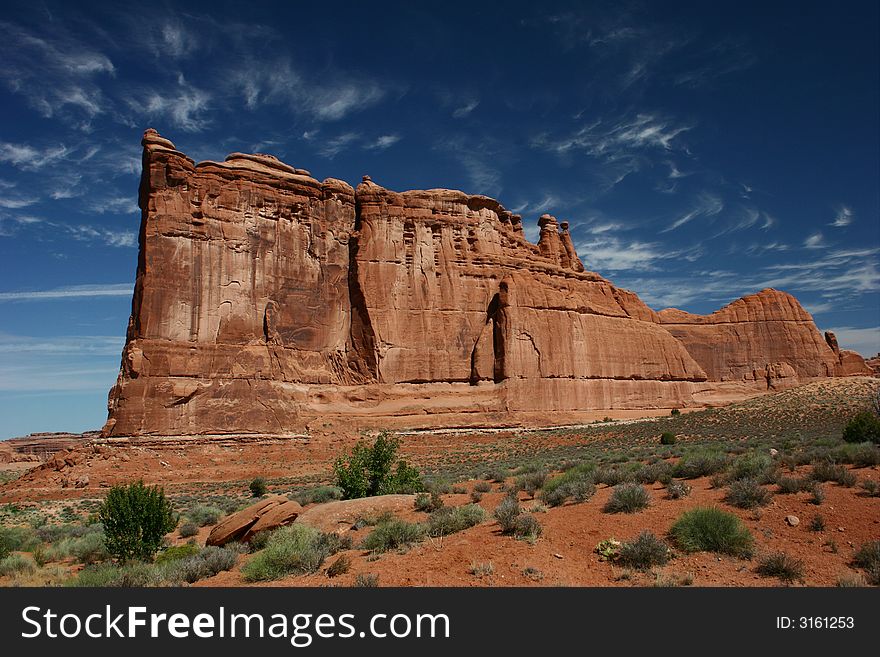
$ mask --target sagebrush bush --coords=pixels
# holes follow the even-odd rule
[[[161,574],[163,581],[170,583],[178,583],[182,582],[191,583],[216,575],[220,572],[230,570],[237,562],[239,555],[238,549],[228,545],[223,547],[209,546],[199,550],[194,554],[170,561],[163,570]]]
[[[0,561],[0,576],[7,576],[19,573],[34,572],[37,568],[37,564],[33,559],[20,554],[10,554]]]
[[[787,477],[783,476],[777,478],[775,483],[778,487],[778,492],[781,494],[794,494],[808,490],[812,482],[807,478]]]
[[[722,553],[745,558],[750,557],[754,549],[754,537],[735,514],[713,507],[698,507],[683,513],[673,525],[670,531],[670,535],[678,547],[687,552],[706,551]]]
[[[763,576],[772,577],[776,577],[787,583],[803,580],[805,570],[803,561],[799,559],[792,557],[783,552],[776,552],[762,557],[756,569],[757,573]]]
[[[826,523],[824,517],[820,514],[815,514],[811,520],[808,526],[810,530],[816,532],[820,532],[824,531],[826,527]]]
[[[542,528],[536,517],[527,511],[519,515],[514,521],[514,525],[513,534],[515,538],[533,542],[542,534]]]
[[[686,452],[682,458],[677,462],[673,473],[675,477],[690,479],[705,476],[711,475],[724,469],[727,465],[728,461],[728,457],[724,454],[720,452],[711,450],[694,450],[696,451]]]
[[[824,460],[814,462],[811,475],[814,480],[822,482],[833,481],[843,486],[848,487],[854,486],[857,480],[856,476],[851,473],[843,464],[837,464]]]
[[[414,506],[415,510],[425,512],[433,512],[443,507],[444,503],[441,496],[435,492],[430,493],[422,492],[417,494],[414,500]]]
[[[617,559],[618,563],[626,567],[644,570],[657,566],[665,565],[670,557],[670,550],[666,543],[649,531],[645,530],[633,541],[624,543],[620,548]]]
[[[611,496],[603,508],[603,511],[607,513],[634,513],[647,507],[650,502],[650,497],[644,486],[635,483],[627,482],[614,487]]]
[[[484,493],[491,492],[492,488],[491,484],[487,481],[479,481],[474,484],[473,490],[477,492]]]
[[[348,555],[342,554],[327,568],[326,573],[328,577],[332,578],[346,573],[350,570],[351,564],[351,560]]]
[[[189,521],[200,527],[208,526],[217,524],[223,515],[223,511],[219,508],[215,506],[201,505],[196,505],[187,510],[184,515]]]
[[[445,507],[432,512],[428,519],[427,526],[427,534],[433,537],[449,535],[472,527],[482,522],[486,515],[483,508],[475,504],[469,504],[461,507]]]
[[[362,541],[361,548],[379,553],[399,549],[405,549],[423,540],[427,534],[424,525],[411,523],[397,519],[392,520],[378,524],[372,532]]]
[[[159,486],[149,487],[139,481],[127,486],[119,485],[111,488],[100,507],[98,514],[106,535],[105,542],[108,552],[114,557],[122,561],[136,559],[150,561],[158,549],[164,535],[172,531],[178,524],[170,503],[165,497],[164,492]]]
[[[773,463],[771,458],[768,454],[761,452],[750,452],[737,457],[733,460],[728,469],[728,477],[729,481],[734,481],[746,479],[753,479],[763,483],[769,483],[773,467]]]
[[[261,581],[277,579],[292,574],[299,574],[315,572],[320,568],[326,558],[335,552],[338,547],[338,537],[327,535],[311,527],[295,523],[272,532],[268,538],[265,549],[254,555],[241,569],[245,581]]]
[[[40,542],[39,532],[30,527],[0,527],[0,558],[3,558],[13,551],[32,551]]]
[[[747,478],[743,479],[736,479],[729,487],[724,501],[739,508],[750,509],[766,505],[770,502],[772,495],[767,489],[760,485],[757,479],[753,478]]]
[[[199,554],[199,546],[192,542],[186,544],[167,547],[156,555],[155,563],[159,564],[164,563],[168,563]]]
[[[672,445],[677,442],[676,435],[671,432],[662,432],[660,439],[660,444],[665,445]]]
[[[339,500],[343,498],[343,490],[337,486],[332,486],[326,485],[320,486],[300,492],[293,496],[293,499],[304,506],[311,504],[317,504],[335,500]]]
[[[510,534],[514,533],[516,518],[523,512],[518,501],[515,497],[507,496],[502,501],[496,508],[493,514],[499,525],[503,534]]]
[[[343,491],[343,498],[349,499],[395,493],[412,493],[422,491],[424,486],[419,472],[402,460],[395,461],[400,444],[400,439],[384,432],[377,436],[372,447],[363,442],[357,443],[347,458],[340,457],[333,463],[337,486]]]
[[[864,411],[857,414],[847,422],[843,430],[843,440],[849,443],[854,443],[871,442],[875,444],[880,444],[880,416],[873,412],[869,411]]]
[[[691,493],[691,486],[681,481],[671,481],[666,486],[666,490],[668,499],[681,499],[687,496]]]
[[[855,554],[853,560],[855,566],[865,569],[868,582],[872,585],[880,585],[880,540],[874,540],[863,543]]]
[[[197,524],[191,521],[187,521],[181,525],[178,529],[178,533],[180,537],[185,538],[193,537],[198,534],[199,528]]]
[[[266,481],[263,477],[256,477],[251,481],[249,485],[249,489],[253,497],[257,498],[261,497],[265,495],[268,489]]]
[[[527,493],[530,497],[534,497],[537,490],[542,489],[548,478],[548,474],[546,470],[537,470],[519,475],[515,478],[510,487],[510,491],[517,491],[521,490]]]
[[[877,481],[866,479],[861,482],[860,486],[864,491],[867,496],[872,497],[876,497],[880,496],[880,485]]]
[[[361,573],[357,575],[353,586],[364,588],[373,588],[379,586],[379,575],[374,573]]]

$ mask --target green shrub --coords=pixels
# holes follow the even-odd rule
[[[627,482],[614,487],[613,491],[610,498],[603,508],[603,511],[607,513],[633,513],[643,509],[649,505],[650,499],[649,495],[644,486],[634,483]]]
[[[487,481],[479,481],[474,484],[473,490],[477,492],[483,493],[490,492],[492,489],[491,484]]]
[[[393,467],[400,442],[398,438],[384,432],[375,438],[373,446],[358,441],[347,459],[340,457],[335,461],[334,468],[337,484],[342,491],[345,499],[349,499],[394,493],[410,493],[424,490],[424,485],[418,471],[402,460],[397,460],[396,469]]]
[[[812,482],[809,489],[811,495],[810,500],[811,504],[820,505],[824,502],[826,496],[825,492],[820,483],[816,482]]]
[[[11,551],[31,551],[40,543],[39,532],[30,527],[0,527],[0,558],[5,558]]]
[[[857,566],[869,570],[880,567],[880,540],[868,541],[862,544],[854,556],[853,562]]]
[[[356,576],[354,584],[355,587],[368,588],[373,588],[378,587],[379,575],[374,573],[361,573]]]
[[[519,515],[514,521],[514,525],[513,534],[515,538],[528,541],[533,542],[542,534],[542,528],[535,516],[530,513],[524,512]]]
[[[180,526],[178,530],[179,537],[186,538],[192,537],[198,534],[199,529],[197,525],[193,522],[187,521]]]
[[[730,504],[739,508],[750,509],[760,506],[765,506],[770,502],[772,495],[768,490],[759,484],[757,479],[751,478],[734,480],[730,486],[725,497],[725,501]]]
[[[707,450],[696,450],[685,454],[676,464],[673,475],[676,477],[689,479],[711,475],[722,470],[727,466],[728,460],[727,456],[717,451]]]
[[[334,500],[338,500],[343,498],[343,490],[337,486],[320,486],[297,494],[292,498],[302,505],[315,504],[323,503]]]
[[[154,565],[138,562],[130,562],[120,566],[110,563],[88,567],[79,572],[77,576],[68,582],[68,586],[83,587],[145,587],[159,584],[161,580],[158,571]]]
[[[691,486],[681,481],[672,481],[666,485],[667,499],[681,499],[687,496],[691,493]]]
[[[859,467],[871,467],[880,464],[880,446],[867,442],[863,443],[845,443],[835,446],[827,456],[835,462],[842,463],[849,463]]]
[[[673,408],[670,413],[671,416],[674,417],[678,416],[682,413],[681,412],[679,409],[675,408]]]
[[[199,527],[202,527],[217,524],[223,515],[223,511],[215,506],[198,505],[186,510],[185,517]]]
[[[31,573],[37,570],[37,565],[33,559],[20,554],[11,554],[0,560],[0,576],[6,576],[18,573]]]
[[[786,477],[778,477],[775,482],[778,487],[778,492],[781,494],[793,494],[809,490],[811,483],[810,479],[804,478]]]
[[[100,507],[99,516],[104,528],[106,537],[105,541],[108,552],[117,559],[124,561],[135,559],[150,560],[156,552],[164,535],[172,531],[177,524],[171,505],[160,487],[147,487],[141,481],[125,486],[120,485],[111,488]]]
[[[849,443],[854,443],[871,442],[875,444],[880,444],[880,418],[875,413],[868,411],[864,411],[855,415],[845,426],[843,430],[843,440]]]
[[[634,471],[634,478],[636,482],[644,484],[652,484],[658,481],[667,481],[671,480],[674,467],[672,464],[665,461],[660,461],[643,466]]]
[[[515,497],[507,496],[496,508],[493,514],[499,525],[503,534],[510,534],[514,533],[516,518],[523,513],[518,501]]]
[[[432,512],[442,508],[444,505],[442,498],[439,494],[435,492],[430,493],[422,492],[416,495],[414,502],[414,506],[415,510],[425,512]]]
[[[665,445],[674,445],[677,441],[676,435],[671,432],[663,432],[660,437],[660,444]]]
[[[538,470],[536,471],[528,472],[517,476],[512,483],[509,489],[512,492],[521,490],[527,493],[530,497],[534,497],[537,490],[542,489],[548,478],[548,474],[546,470]]]
[[[171,546],[158,553],[155,559],[155,563],[159,564],[164,563],[168,563],[196,555],[200,551],[198,546],[194,542],[176,546]]]
[[[860,482],[860,487],[865,491],[865,495],[872,497],[876,497],[880,496],[880,484],[876,481],[867,479]]]
[[[361,548],[379,553],[397,549],[405,549],[425,539],[426,530],[423,525],[410,523],[397,519],[393,519],[387,522],[380,523],[362,542]]]
[[[843,464],[836,464],[829,461],[822,460],[814,463],[811,475],[814,480],[822,482],[833,481],[843,486],[848,487],[854,486],[857,480],[856,476],[851,473]]]
[[[826,527],[826,523],[824,517],[820,514],[816,513],[813,517],[810,522],[808,526],[810,530],[816,532],[820,532],[824,531]]]
[[[351,559],[346,554],[341,555],[327,568],[326,573],[328,577],[333,578],[346,573],[350,570],[351,564]]]
[[[316,572],[321,566],[326,558],[332,554],[338,546],[331,537],[311,527],[297,523],[272,531],[267,541],[265,549],[253,556],[241,569],[243,578],[247,581],[262,581],[278,579],[287,575]]]
[[[645,530],[633,541],[623,544],[620,548],[617,559],[620,564],[626,567],[644,570],[657,566],[665,565],[670,557],[670,550],[666,543],[649,531]]]
[[[258,498],[264,496],[267,492],[268,488],[266,480],[262,477],[256,477],[251,481],[249,485],[249,489],[253,497]]]
[[[687,552],[706,551],[722,553],[740,557],[750,557],[754,549],[754,537],[736,515],[717,508],[704,508],[698,507],[683,513],[671,528],[670,535],[678,547]]]
[[[734,481],[746,479],[752,479],[767,483],[773,467],[773,463],[771,457],[767,453],[751,452],[735,458],[729,467],[728,478],[730,481]]]
[[[449,535],[472,527],[482,522],[485,518],[486,514],[482,507],[475,504],[464,505],[466,506],[441,508],[432,512],[428,519],[427,528],[428,535],[434,537]]]
[[[761,575],[767,577],[776,577],[785,582],[790,583],[803,579],[805,571],[803,561],[790,556],[782,552],[777,552],[765,556],[761,558],[757,567],[756,572]]]
[[[163,580],[168,583],[175,584],[182,582],[192,583],[231,569],[237,562],[239,555],[238,550],[232,546],[228,545],[223,547],[209,546],[200,550],[196,548],[196,553],[166,562],[166,566],[161,575]]]

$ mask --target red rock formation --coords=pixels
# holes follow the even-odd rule
[[[584,269],[564,223],[544,214],[537,246],[524,239],[521,220],[493,199],[442,189],[394,193],[365,178],[356,190],[336,179],[317,180],[269,155],[232,154],[223,162],[194,163],[153,130],[145,132],[140,204],[142,211],[138,271],[120,378],[110,394],[107,435],[301,431],[317,416],[389,418],[394,416],[515,414],[521,412],[683,406],[716,382],[737,381],[758,390],[816,377],[861,371],[853,358],[838,354],[822,340],[809,316],[790,295],[770,290],[737,301],[705,318],[671,309],[656,314],[635,295]]]

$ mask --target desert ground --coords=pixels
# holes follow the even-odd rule
[[[877,378],[852,377],[825,380],[717,408],[674,413],[669,409],[644,414],[600,412],[592,425],[538,429],[400,431],[400,456],[421,472],[434,508],[478,505],[476,524],[456,532],[423,532],[405,544],[376,547],[367,537],[394,519],[415,527],[433,527],[425,495],[384,508],[379,497],[371,513],[335,528],[339,539],[318,566],[267,579],[248,576],[248,562],[259,557],[266,544],[238,545],[219,572],[173,579],[157,577],[146,564],[137,576],[119,578],[101,544],[101,532],[93,516],[110,486],[140,480],[162,486],[181,518],[179,528],[167,536],[165,548],[178,548],[181,556],[199,554],[211,530],[224,516],[256,502],[248,485],[257,476],[266,480],[268,494],[298,500],[306,511],[335,503],[333,463],[360,438],[333,424],[308,436],[214,436],[101,440],[95,435],[67,437],[53,448],[50,439],[9,444],[0,475],[0,525],[10,538],[11,552],[0,564],[0,585],[179,584],[201,586],[779,586],[876,585],[878,573],[865,566],[864,546],[880,540],[880,447],[870,443],[846,443],[841,438],[843,426],[856,412],[868,409],[880,388]],[[717,507],[738,517],[754,538],[754,548],[748,556],[682,549],[669,531],[684,512],[699,507]],[[607,559],[595,548],[608,538],[630,544],[646,529],[667,546],[666,564],[622,562],[613,549]],[[511,494],[540,527],[520,537],[504,533],[493,512]],[[607,507],[617,485],[643,486],[648,504],[631,512],[611,512]],[[595,487],[579,497],[554,498],[551,491],[567,476]],[[745,500],[737,496],[737,481],[751,481]],[[770,569],[771,555],[791,567]],[[660,444],[663,433],[674,434],[675,444]]]

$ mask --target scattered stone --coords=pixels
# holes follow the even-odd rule
[[[799,525],[800,521],[798,517],[794,515],[785,515],[785,521],[789,526],[795,527]]]

